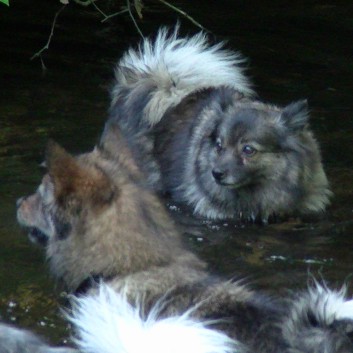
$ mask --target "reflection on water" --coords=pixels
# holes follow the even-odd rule
[[[352,274],[353,242],[353,106],[352,18],[348,14],[352,4],[330,5],[311,5],[294,1],[282,8],[281,2],[261,2],[257,5],[224,1],[198,6],[197,1],[185,2],[178,3],[221,39],[228,39],[231,47],[240,49],[249,59],[249,71],[261,96],[267,100],[282,104],[305,97],[309,99],[312,112],[312,124],[322,146],[324,161],[335,195],[332,206],[322,220],[314,222],[303,222],[293,219],[283,223],[266,226],[233,224],[229,222],[217,223],[193,219],[175,205],[169,205],[172,214],[179,222],[185,232],[186,241],[207,260],[214,271],[231,277],[240,273],[260,287],[275,291],[304,286],[310,274],[324,278],[334,284],[340,284]],[[61,14],[50,51],[43,56],[48,70],[43,76],[39,61],[28,60],[46,41],[57,4],[42,0],[35,9],[27,0],[20,0],[9,8],[1,9],[0,21],[5,29],[0,37],[2,52],[0,56],[1,83],[0,110],[0,271],[0,316],[7,321],[30,327],[58,341],[67,335],[66,326],[60,318],[58,302],[63,304],[59,289],[48,275],[42,251],[29,242],[15,223],[15,199],[32,192],[39,183],[42,173],[39,167],[47,138],[53,137],[72,152],[82,152],[92,148],[102,128],[108,103],[108,91],[114,61],[129,44],[136,43],[138,36],[132,24],[124,17],[110,24],[101,24],[97,16],[88,10],[70,6]],[[149,33],[162,24],[175,24],[175,15],[165,8],[156,12],[146,12],[140,28]],[[184,21],[181,28],[195,32],[195,27]]]

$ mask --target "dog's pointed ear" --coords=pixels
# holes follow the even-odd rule
[[[75,197],[79,199],[91,200],[94,203],[102,203],[109,202],[112,198],[114,194],[113,186],[105,173],[97,168],[91,167],[86,167],[79,164],[78,161],[63,148],[55,142],[51,140],[47,143],[46,156],[46,162],[49,174],[53,181],[55,195],[58,200],[62,202],[66,201],[68,197]]]
[[[106,124],[100,141],[98,145],[98,151],[102,152],[105,156],[107,158],[114,162],[118,166],[133,177],[139,179],[143,178],[141,171],[137,163],[134,155],[126,139],[117,123],[109,119]],[[143,143],[139,136],[135,142],[137,146]],[[143,140],[147,143],[147,139]]]
[[[286,106],[283,110],[281,114],[281,120],[286,127],[292,131],[295,132],[303,130],[306,125],[308,124],[309,116],[308,104],[307,100],[299,100],[301,101],[294,102]]]
[[[57,197],[63,193],[67,194],[71,194],[74,190],[74,186],[78,177],[81,173],[73,156],[72,156],[63,148],[53,140],[49,140],[47,144],[46,151],[45,161],[49,174],[53,181],[55,188],[55,193]]]
[[[100,141],[98,147],[108,153],[113,158],[127,151],[127,147],[126,142],[124,136],[123,136],[119,127],[115,122],[111,121],[107,121],[105,125],[103,133]]]

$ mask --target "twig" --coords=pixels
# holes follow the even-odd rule
[[[53,21],[50,34],[47,42],[46,45],[31,57],[30,60],[32,60],[38,57],[41,57],[41,54],[46,50],[48,50],[52,38],[54,34],[54,28],[56,24],[57,19],[59,15],[67,5],[63,5],[56,13]],[[42,60],[42,65],[44,64]]]
[[[125,10],[122,10],[118,12],[114,13],[110,15],[106,15],[104,19],[100,21],[102,22],[102,23],[110,19],[111,18],[127,12],[129,12],[129,10],[127,9],[123,9]]]
[[[120,14],[128,12],[128,9],[125,9],[121,11],[108,15],[95,4],[96,0],[88,0],[84,1],[80,0],[72,0],[76,3],[80,5],[85,6],[93,5],[98,12],[104,17],[101,21],[101,23],[103,23],[113,17],[120,15]]]
[[[169,7],[175,11],[179,13],[185,17],[194,24],[201,29],[207,32],[211,32],[209,30],[204,27],[189,15],[186,12],[171,4],[165,0],[157,0],[160,2],[168,7]]]
[[[131,8],[131,0],[126,0],[127,8],[118,12],[108,15],[103,12],[95,3],[98,0],[71,0],[74,2],[82,6],[86,6],[93,5],[98,12],[104,17],[101,21],[103,23],[111,18],[127,12],[128,12],[131,19],[141,37],[144,38],[144,36],[136,21]],[[39,57],[41,61],[43,71],[47,70],[46,69],[42,56],[42,53],[46,50],[48,50],[53,36],[54,34],[54,30],[58,17],[67,5],[68,4],[64,4],[56,13],[53,20],[50,34],[47,42],[44,47],[34,54],[30,59],[31,60]],[[206,32],[210,32],[193,18],[184,11],[173,5],[165,0],[157,0],[166,6],[179,13],[190,21],[195,25]]]
[[[95,7],[97,11],[101,13],[106,19],[107,17],[107,15],[97,6],[93,0],[88,0],[87,1],[87,2],[89,1],[90,3],[91,4]],[[78,0],[74,0],[76,1]]]
[[[136,21],[132,13],[131,8],[130,0],[127,0],[127,8],[130,16],[137,30],[142,38],[144,39],[144,36],[142,32],[138,26]]]

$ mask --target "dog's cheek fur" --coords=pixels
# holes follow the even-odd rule
[[[203,138],[205,139],[201,142],[199,156],[198,160],[203,162],[201,163],[204,167],[203,169],[209,170],[211,176],[211,173],[212,169],[216,166],[217,162],[219,159],[219,155],[216,150],[215,145],[213,138],[209,137],[207,138]]]
[[[255,173],[260,176],[263,182],[272,182],[281,179],[284,175],[288,165],[287,161],[284,155],[280,152],[276,153],[266,152],[258,152],[258,155],[256,156],[247,163],[246,167],[250,173]]]

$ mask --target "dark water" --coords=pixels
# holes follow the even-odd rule
[[[309,99],[313,128],[322,147],[324,162],[335,196],[327,213],[321,221],[303,222],[294,219],[284,223],[265,226],[218,223],[196,221],[175,209],[170,213],[185,226],[186,237],[193,248],[209,261],[213,270],[228,276],[243,274],[259,287],[275,291],[304,287],[309,274],[324,278],[334,286],[347,281],[352,284],[353,231],[353,6],[350,1],[331,2],[309,1],[260,1],[256,2],[236,1],[188,1],[176,3],[201,23],[219,39],[228,39],[230,47],[240,50],[249,60],[249,72],[262,98],[280,105],[304,97]],[[59,1],[36,0],[13,0],[9,9],[0,4],[0,201],[0,316],[6,321],[30,328],[52,338],[55,343],[67,336],[66,326],[59,316],[60,291],[49,276],[42,251],[31,244],[18,227],[15,218],[15,199],[32,192],[39,183],[42,173],[38,166],[42,159],[46,141],[49,137],[54,138],[72,152],[83,152],[92,148],[100,133],[105,120],[108,103],[108,88],[111,81],[113,64],[126,47],[137,42],[138,35],[128,16],[124,15],[111,22],[102,24],[98,13],[91,9],[70,5],[60,14],[50,48],[43,56],[47,71],[43,74],[40,60],[28,59],[47,42],[54,14],[60,7]],[[164,24],[174,24],[177,18],[176,14],[159,3],[145,1],[147,6],[139,23],[143,32],[149,34]],[[191,33],[197,32],[197,28],[181,18],[182,30]]]

